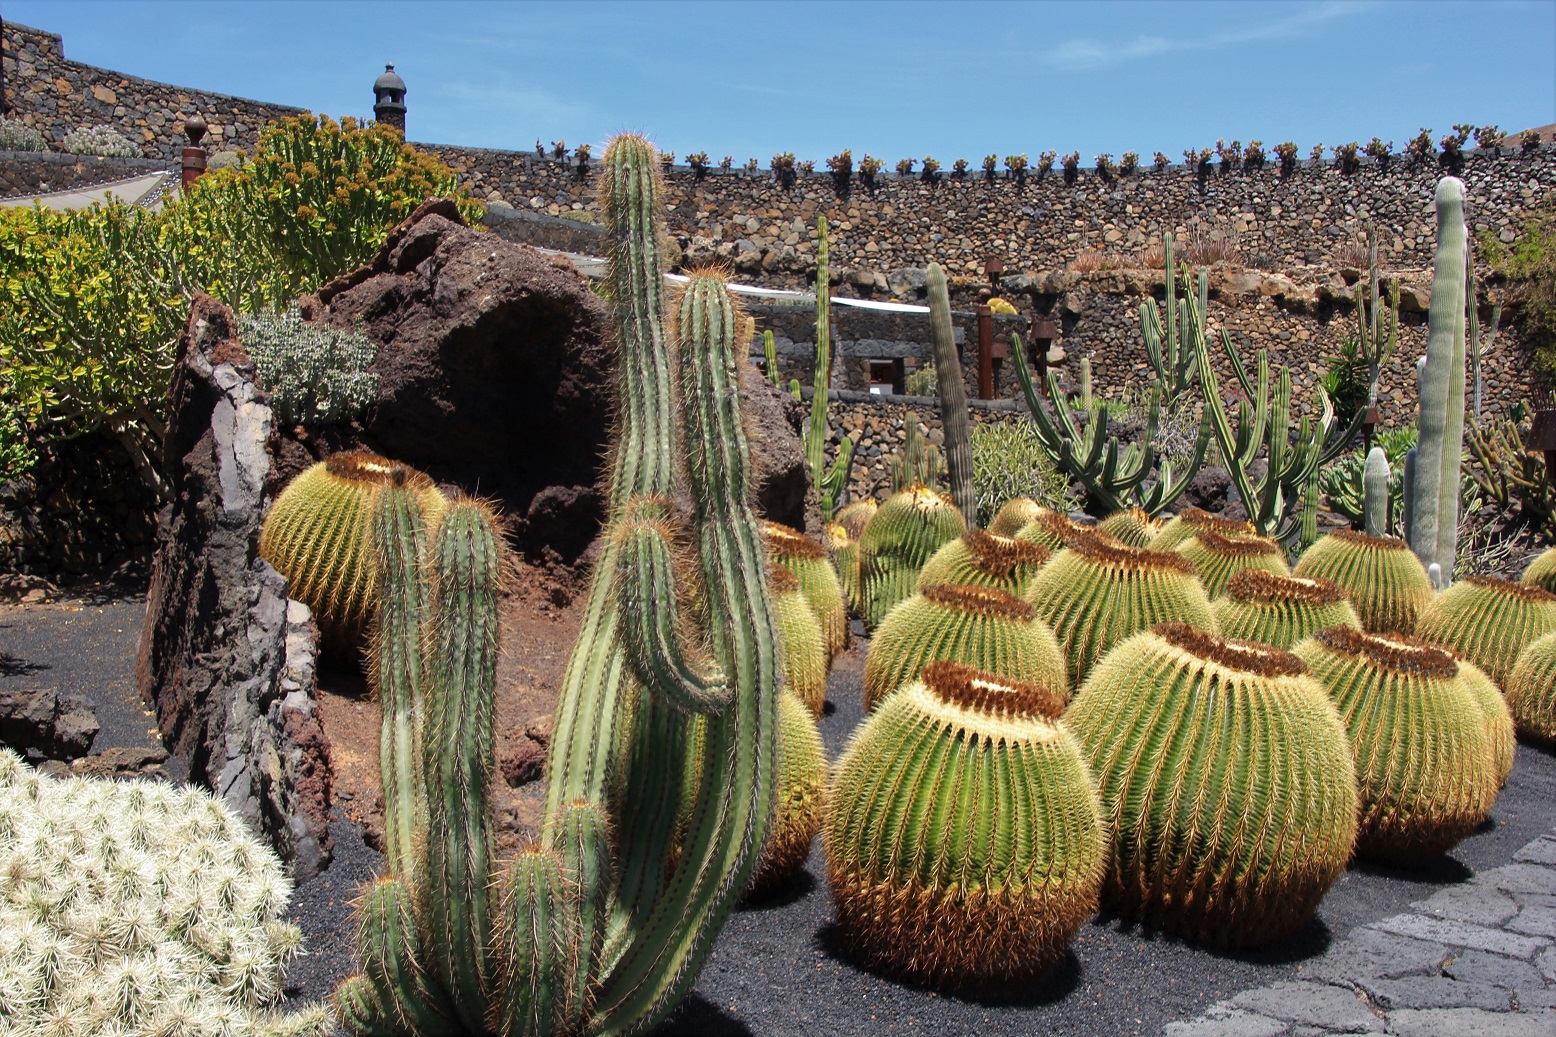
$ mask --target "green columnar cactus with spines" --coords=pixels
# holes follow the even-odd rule
[[[1417,636],[1445,646],[1471,660],[1504,689],[1520,652],[1537,638],[1556,630],[1556,596],[1540,587],[1482,576],[1470,576],[1434,597],[1420,614],[1414,632]]]
[[[877,626],[897,603],[912,594],[920,569],[942,545],[963,533],[966,528],[962,514],[949,497],[922,485],[911,485],[887,500],[870,520],[860,538],[860,575],[863,619],[870,628]]]
[[[489,523],[446,516],[439,531],[424,665],[430,702],[422,755],[429,804],[424,864],[403,884],[417,906],[417,939],[402,943],[384,908],[368,915],[365,948],[398,948],[394,956],[368,954],[363,975],[346,982],[338,998],[349,1027],[360,1033],[636,1033],[652,1028],[692,983],[718,928],[749,880],[769,825],[775,790],[777,635],[765,586],[760,535],[748,506],[750,479],[736,383],[737,314],[720,279],[696,274],[684,290],[673,326],[665,320],[657,174],[652,148],[639,137],[613,140],[602,166],[602,201],[613,249],[610,291],[618,345],[617,434],[608,493],[608,528],[559,704],[549,763],[547,812],[540,845],[526,850],[489,884],[485,845],[495,602],[480,574],[494,572],[496,538]],[[693,807],[680,822],[684,773],[696,780]],[[681,612],[679,590],[689,585],[697,620]],[[701,726],[701,749],[692,756],[690,727]],[[410,1020],[429,1016],[441,1024],[429,1029]],[[682,642],[686,628],[706,632]]]
[[[977,499],[973,476],[970,421],[960,359],[954,339],[948,288],[944,272],[938,263],[930,262],[926,271],[926,277],[947,469],[952,497],[970,528],[977,523]]]
[[[837,571],[833,567],[825,547],[803,533],[781,524],[765,521],[761,525],[770,561],[784,567],[796,577],[811,609],[820,624],[825,637],[828,668],[834,657],[848,647],[849,639],[847,604]]]
[[[997,511],[988,528],[989,533],[1004,536],[1012,536],[1023,527],[1035,519],[1039,513],[1046,510],[1030,497],[1017,497],[1008,501]]]
[[[1132,507],[1111,513],[1101,520],[1098,527],[1131,547],[1143,548],[1147,547],[1164,526],[1166,520],[1154,519],[1144,508]]]
[[[271,507],[261,534],[260,555],[288,579],[288,595],[310,606],[320,627],[325,649],[349,657],[370,631],[378,599],[379,576],[373,555],[371,526],[376,501],[383,488],[398,479],[413,491],[425,526],[435,525],[447,502],[428,476],[364,450],[339,453],[307,469],[288,484]]]
[[[1257,534],[1250,522],[1224,519],[1194,507],[1184,509],[1165,523],[1147,545],[1152,551],[1173,551],[1204,528],[1227,536],[1252,536]]]
[[[1113,840],[1112,859],[1102,895],[1103,906],[1187,937],[1221,945],[1246,946],[1275,941],[1301,928],[1348,863],[1356,831],[1356,779],[1344,730],[1324,692],[1292,654],[1255,642],[1224,640],[1182,623],[1164,623],[1121,642],[1097,665],[1064,716],[1090,763]]]
[[[1436,188],[1437,240],[1428,328],[1426,364],[1421,373],[1418,454],[1412,485],[1413,498],[1408,539],[1424,568],[1437,563],[1445,581],[1452,576],[1458,523],[1460,467],[1463,435],[1465,371],[1465,317],[1467,230],[1464,217],[1465,187],[1458,178],[1444,177]]]
[[[827,686],[828,660],[825,638],[820,624],[806,599],[798,579],[787,569],[774,565],[768,569],[768,590],[778,631],[784,688],[791,692],[818,718],[824,707]]]
[[[331,1030],[328,1009],[318,1004],[279,1010],[286,964],[301,949],[301,932],[282,919],[292,889],[278,860],[220,800],[201,790],[142,780],[123,782],[86,778],[55,779],[36,772],[11,750],[0,750],[0,1032],[21,1035],[115,1034],[124,1037],[221,1034],[237,1037],[321,1037]]]
[[[1433,591],[1426,573],[1403,539],[1392,537],[1376,537],[1349,530],[1339,530],[1322,537],[1299,558],[1293,570],[1295,577],[1331,579],[1342,588],[1355,608],[1365,630],[1374,633],[1412,633],[1420,613],[1432,599]]]
[[[1361,630],[1361,621],[1340,586],[1329,580],[1278,575],[1258,569],[1247,569],[1234,575],[1227,583],[1226,594],[1211,603],[1220,636],[1265,643],[1286,650],[1318,630],[1336,625]]]
[[[1389,531],[1388,514],[1391,472],[1386,453],[1381,446],[1375,446],[1369,451],[1365,464],[1363,480],[1364,486],[1364,531],[1370,536],[1378,537],[1387,535]]]
[[[779,694],[778,709],[779,733],[777,750],[778,800],[773,823],[761,853],[748,893],[758,896],[791,880],[803,867],[823,820],[823,798],[827,768],[822,740],[811,712],[796,696],[785,690]]]
[[[1480,708],[1485,721],[1498,788],[1504,787],[1514,765],[1516,750],[1516,728],[1507,699],[1492,678],[1467,658],[1450,649],[1449,653],[1459,668],[1459,683],[1471,693]]]
[[[1518,735],[1546,745],[1556,743],[1556,632],[1536,639],[1521,651],[1506,686],[1507,701]]]
[[[1106,534],[1095,532],[1070,538],[1065,549],[1056,554],[1029,585],[1026,598],[1053,629],[1069,664],[1070,686],[1079,689],[1096,662],[1116,644],[1156,624],[1178,619],[1202,630],[1215,630],[1214,617],[1203,585],[1195,578],[1193,564],[1177,553],[1130,548]]]
[[[1556,594],[1556,546],[1547,549],[1530,562],[1520,578],[1520,582],[1529,585],[1537,586]]]
[[[1224,593],[1228,582],[1233,575],[1249,569],[1256,569],[1278,575],[1290,575],[1290,570],[1280,545],[1267,538],[1226,536],[1211,529],[1203,529],[1177,547],[1176,551],[1193,563],[1197,575],[1211,597],[1218,597]]]
[[[945,473],[945,461],[941,450],[921,434],[917,420],[910,417],[907,421],[903,448],[889,463],[891,493],[895,494],[912,485],[917,484],[933,487],[939,486]]]
[[[1040,507],[1032,519],[1011,535],[1013,539],[1038,544],[1054,552],[1062,550],[1071,538],[1078,534],[1089,531],[1089,528],[1073,521],[1063,514]]]
[[[764,330],[763,337],[764,356],[766,373],[771,384],[776,387],[781,387],[781,380],[778,365],[774,333],[770,330]]]
[[[1040,544],[977,530],[969,530],[961,537],[948,542],[933,555],[920,571],[916,586],[921,591],[931,585],[959,585],[995,588],[1020,598],[1026,585],[1051,555],[1051,551]]]
[[[825,519],[831,519],[846,493],[854,448],[853,439],[845,436],[840,443],[836,458],[830,468],[826,463],[826,447],[830,437],[827,415],[832,363],[830,340],[830,281],[826,218],[820,216],[818,223],[816,300],[816,354],[813,376],[810,420],[805,432],[805,448],[812,481]]]
[[[1066,701],[1070,692],[1065,660],[1053,631],[1027,603],[999,589],[984,587],[935,585],[924,588],[892,609],[874,635],[866,661],[864,679],[865,708],[870,711],[901,686],[917,678],[925,666],[937,660],[951,660],[1015,681],[1039,684]]]
[[[1082,358],[1079,363],[1079,392],[1077,401],[1082,411],[1090,411],[1093,407],[1094,402],[1092,390],[1092,372],[1089,358]]]
[[[895,693],[855,732],[828,785],[824,836],[829,880],[844,940],[870,966],[936,986],[993,987],[1028,981],[1059,961],[1075,932],[1095,909],[1108,847],[1092,783],[1071,734],[1057,719],[1063,707],[1059,695],[1033,685],[1021,685],[947,661],[929,665],[921,678]]]
[[[1420,863],[1446,851],[1481,825],[1499,788],[1496,765],[1483,713],[1472,692],[1460,681],[1455,660],[1438,646],[1401,634],[1375,635],[1333,627],[1319,632],[1293,649],[1328,691],[1339,711],[1350,740],[1362,802],[1355,852],[1360,857],[1400,864]]]
[[[1143,302],[1140,307],[1141,326],[1147,354],[1157,382],[1163,387],[1164,405],[1173,410],[1198,376],[1196,358],[1192,347],[1184,344],[1190,337],[1186,322],[1190,314],[1178,305],[1172,235],[1163,235],[1165,310],[1165,318],[1153,301]],[[1206,294],[1198,312],[1204,313],[1208,302],[1208,285],[1204,285]]]

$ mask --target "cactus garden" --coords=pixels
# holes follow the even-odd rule
[[[1556,407],[1483,422],[1481,363],[1493,354],[1503,302],[1477,279],[1474,178],[1430,173],[1431,299],[1411,310],[1370,241],[1329,303],[1348,343],[1322,379],[1228,327],[1205,241],[1141,226],[1157,272],[1132,304],[1134,368],[1127,393],[1098,392],[1092,359],[1057,348],[1082,310],[1029,315],[952,263],[931,257],[892,312],[921,331],[928,362],[913,370],[914,402],[889,433],[859,430],[839,371],[862,360],[882,389],[907,379],[901,356],[867,356],[833,308],[866,283],[853,268],[852,153],[839,154],[809,226],[805,343],[761,301],[738,251],[696,263],[697,241],[673,233],[675,157],[639,134],[523,158],[593,192],[575,222],[603,256],[534,248],[493,230],[457,173],[386,127],[369,133],[304,116],[269,132],[262,149],[151,216],[140,210],[0,217],[0,388],[46,378],[6,337],[106,317],[158,339],[156,413],[119,399],[111,420],[162,508],[136,592],[0,604],[0,1035],[442,1037],[839,1033],[1258,1034],[1551,1032],[1556,1024],[1556,554],[1549,540]],[[375,208],[342,187],[318,240],[278,231],[263,251],[185,271],[140,267],[163,292],[61,310],[84,251],[184,248],[228,204],[247,221],[326,220],[264,207],[329,148],[342,171],[365,155],[400,194]],[[928,191],[1004,185],[992,154],[981,178],[904,158],[895,181],[867,154],[856,194],[911,182]],[[1202,185],[1264,163],[1261,142],[1185,152]],[[1083,179],[1077,155],[1005,158],[1012,189]],[[63,382],[0,431],[0,463],[43,464],[7,444],[65,405]],[[989,458],[1015,432],[1036,460],[1018,481]],[[815,163],[778,155],[771,189],[804,190]],[[696,183],[755,174],[701,153],[689,158]],[[1380,400],[1409,380],[1410,417],[1380,429]],[[1269,989],[1310,997],[1310,1015],[1265,1015]],[[1094,171],[1109,183],[1144,175],[1133,152]],[[1536,1026],[1488,1030],[1472,1010]],[[1388,971],[1388,955],[1423,958],[1416,972]]]

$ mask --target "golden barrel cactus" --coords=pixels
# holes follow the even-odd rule
[[[775,814],[747,893],[759,896],[787,882],[800,872],[808,858],[812,844],[821,827],[827,768],[821,737],[810,711],[795,695],[785,690],[778,696],[777,803]]]
[[[996,512],[988,527],[989,532],[1004,536],[1012,536],[1024,526],[1031,522],[1042,512],[1047,510],[1030,497],[1017,497],[1009,500]]]
[[[1226,594],[1211,603],[1220,634],[1225,637],[1262,642],[1287,650],[1317,630],[1332,626],[1343,626],[1361,630],[1359,618],[1340,587],[1331,580],[1278,575],[1258,569],[1249,569],[1233,575],[1227,584]]]
[[[1039,508],[1032,520],[1018,529],[1012,536],[1016,539],[1038,543],[1051,551],[1057,552],[1065,547],[1069,539],[1080,533],[1096,531],[1091,527],[1087,527],[1073,521],[1063,514],[1044,508]]]
[[[920,572],[917,584],[919,590],[931,585],[960,585],[992,587],[1020,597],[1033,576],[1050,557],[1052,552],[1041,544],[973,529],[942,546],[929,560]]]
[[[1415,635],[1448,647],[1475,663],[1504,689],[1520,651],[1540,637],[1556,630],[1556,595],[1537,586],[1482,576],[1467,576],[1433,598],[1418,617]]]
[[[795,576],[806,599],[820,624],[825,639],[828,661],[847,648],[849,640],[847,605],[837,571],[832,565],[825,547],[807,535],[782,524],[764,521],[761,525],[769,562],[782,566]]]
[[[1518,734],[1533,741],[1547,745],[1556,744],[1556,632],[1536,639],[1520,653],[1506,686],[1506,698]]]
[[[1541,587],[1556,594],[1556,547],[1552,547],[1539,554],[1527,567],[1521,577],[1520,582]]]
[[[1174,549],[1194,564],[1197,575],[1212,598],[1222,596],[1232,575],[1248,570],[1258,570],[1277,575],[1290,575],[1290,570],[1281,546],[1269,538],[1254,536],[1228,536],[1210,529],[1201,529]]]
[[[1098,527],[1131,547],[1143,548],[1148,546],[1165,525],[1167,520],[1153,519],[1146,510],[1137,506],[1131,506],[1105,516],[1100,522]]]
[[[1175,550],[1178,546],[1201,530],[1209,530],[1227,536],[1257,536],[1257,532],[1250,522],[1224,519],[1194,507],[1187,507],[1174,516],[1163,525],[1148,545],[1151,550],[1162,551]]]
[[[1434,592],[1425,570],[1404,539],[1393,537],[1377,537],[1350,530],[1339,530],[1321,537],[1302,554],[1293,570],[1293,575],[1309,578],[1327,578],[1342,587],[1355,608],[1365,630],[1375,633],[1413,633],[1420,613],[1432,599]]]
[[[783,675],[783,687],[795,694],[813,715],[819,717],[824,709],[828,673],[825,637],[796,577],[789,570],[777,565],[768,565],[768,589],[778,632]]]
[[[941,546],[961,535],[967,529],[962,514],[950,497],[920,484],[907,487],[887,500],[869,521],[860,538],[860,579],[864,621],[872,629],[880,623],[893,606],[912,594],[921,568]]]

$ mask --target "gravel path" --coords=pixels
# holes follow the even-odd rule
[[[1082,929],[1068,958],[1040,986],[1006,1003],[972,1001],[914,989],[864,972],[849,962],[837,939],[818,846],[800,880],[778,897],[742,908],[730,918],[691,997],[659,1034],[737,1035],[934,1033],[938,1034],[1171,1035],[1175,1037],[1269,1037],[1383,1030],[1409,1035],[1556,1034],[1548,984],[1556,980],[1556,861],[1556,808],[1556,756],[1520,745],[1512,778],[1483,829],[1428,868],[1411,871],[1355,866],[1331,890],[1313,923],[1291,940],[1252,954],[1219,954],[1103,916]],[[106,599],[38,609],[0,608],[0,649],[9,659],[0,680],[48,681],[95,698],[103,727],[98,747],[147,745],[149,721],[134,696],[133,661],[143,609],[140,599]],[[336,856],[330,870],[297,889],[289,915],[303,930],[308,953],[288,973],[289,996],[324,998],[351,968],[350,900],[381,863],[350,822],[335,823]],[[822,731],[830,754],[837,755],[862,716],[862,652],[854,650],[834,670]],[[1511,942],[1487,947],[1481,929],[1503,933]],[[1376,968],[1381,956],[1400,956],[1405,968]]]

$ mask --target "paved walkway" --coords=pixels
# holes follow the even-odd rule
[[[1163,1037],[1325,1037],[1337,1034],[1382,1033],[1411,1037],[1556,1037],[1556,834],[1555,830],[1519,849],[1510,865],[1485,871],[1413,905],[1414,910],[1357,928],[1304,969],[1312,978],[1252,990],[1212,1006],[1196,1020],[1166,1025]]]
[[[110,195],[133,205],[145,205],[154,210],[160,208],[164,185],[171,175],[166,172],[154,172],[107,183],[93,185],[74,189],[19,196],[0,200],[0,207],[31,207],[36,201],[46,208],[58,210],[83,209],[95,204],[105,203]]]

